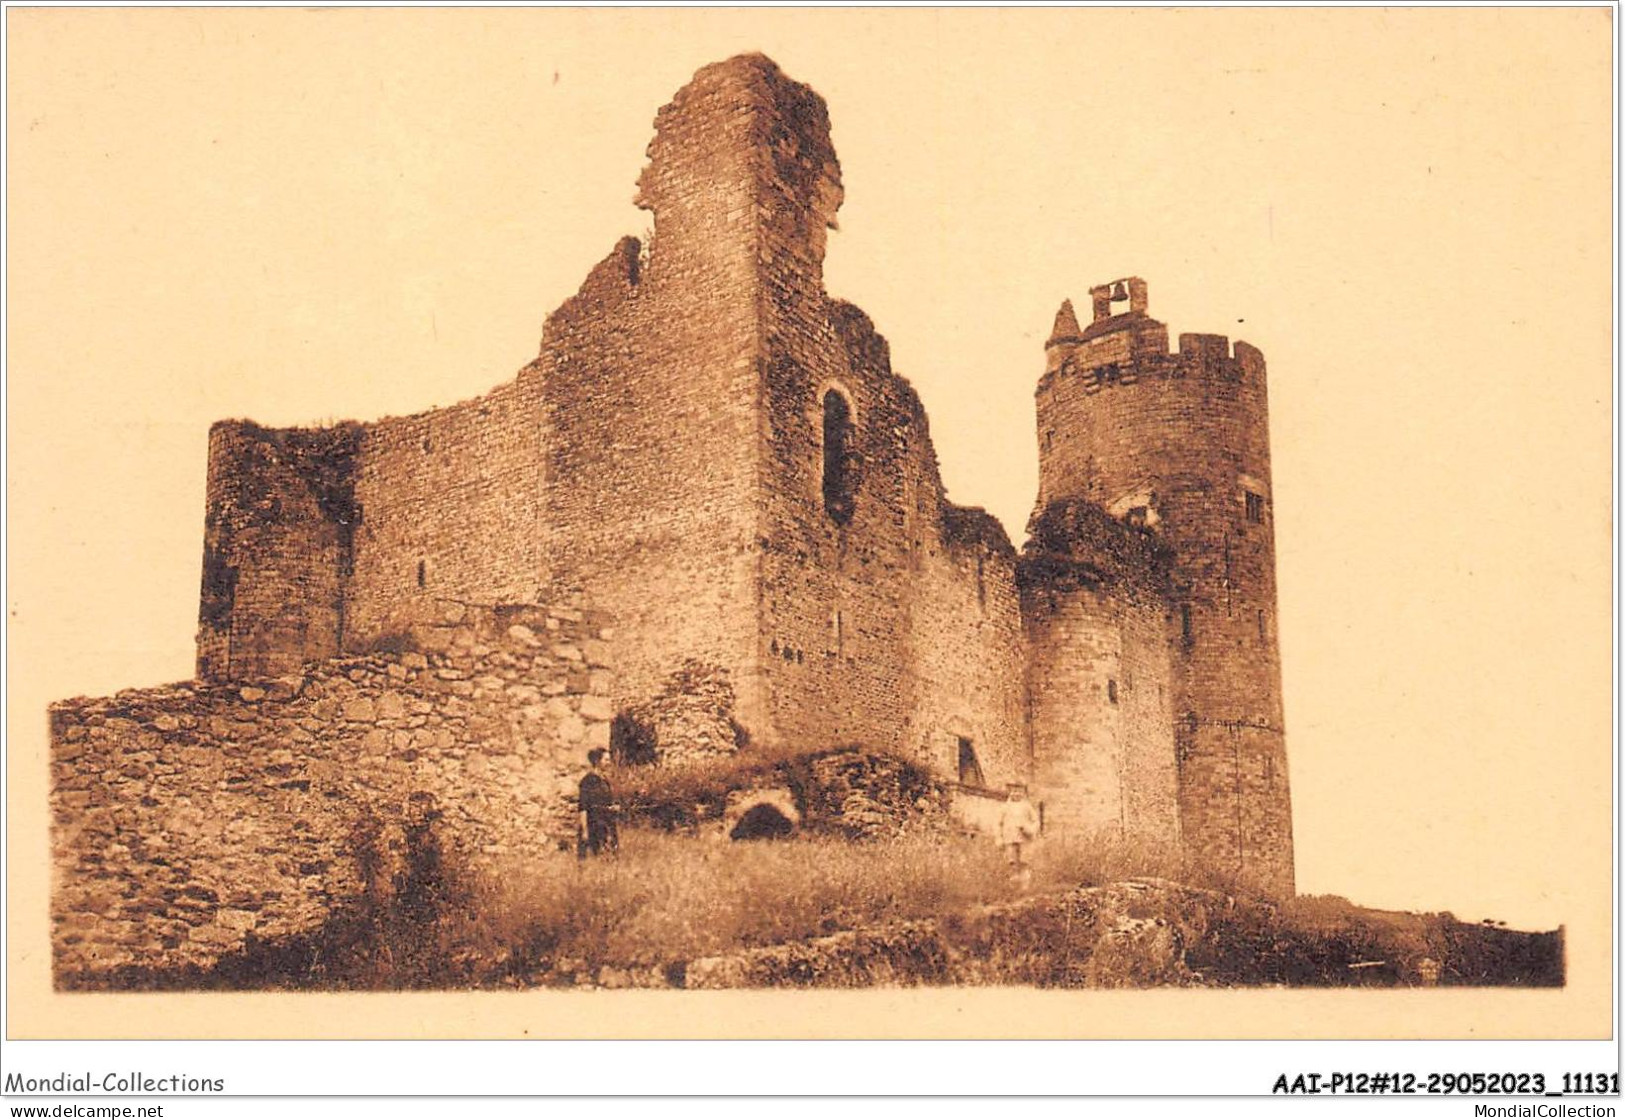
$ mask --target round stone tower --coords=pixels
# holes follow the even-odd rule
[[[1028,719],[1031,733],[1033,786],[1044,809],[1044,832],[1065,837],[1108,829],[1172,850],[1180,836],[1172,711],[1173,685],[1168,637],[1167,559],[1153,532],[1118,521],[1092,502],[1057,498],[1034,519],[1019,570],[1023,629],[1027,645]]]
[[[1170,668],[1172,732],[1182,841],[1203,863],[1279,895],[1291,895],[1294,884],[1290,800],[1283,731],[1265,363],[1257,348],[1216,335],[1181,334],[1177,352],[1169,353],[1167,327],[1148,316],[1146,283],[1133,277],[1091,289],[1092,321],[1081,327],[1070,303],[1063,304],[1046,347],[1046,370],[1036,391],[1041,480],[1035,523],[1056,503],[1085,501],[1126,524],[1154,535],[1168,556],[1165,619]]]

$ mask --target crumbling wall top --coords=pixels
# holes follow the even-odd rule
[[[1090,583],[1110,582],[1126,591],[1164,595],[1169,585],[1172,553],[1153,531],[1123,522],[1092,502],[1077,498],[1063,498],[1051,502],[1029,521],[1029,539],[1022,553],[1020,577],[1025,586],[1053,586],[1077,581],[1080,576]]]
[[[828,112],[823,98],[809,87],[786,76],[769,57],[751,52],[703,67],[656,115],[655,135],[647,150],[648,162],[639,178],[635,204],[655,212],[658,230],[661,218],[711,202],[731,187],[745,187],[753,196],[770,189],[776,196],[770,212],[804,227],[820,258],[822,254],[822,230],[835,227],[837,211],[843,199],[840,169],[830,137]],[[731,178],[746,178],[746,182],[727,182]]]
[[[942,511],[944,544],[951,548],[975,545],[1013,560],[1016,552],[1001,522],[981,507],[963,507],[944,501]]]

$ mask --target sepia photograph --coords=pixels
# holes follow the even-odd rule
[[[8,9],[8,1034],[29,1037],[754,1037],[839,1038],[1608,1038],[1613,1011],[1611,12],[1607,9],[1202,9],[1020,10]],[[405,993],[436,994],[444,1017],[389,1011]]]

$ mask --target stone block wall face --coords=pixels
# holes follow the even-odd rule
[[[919,570],[907,585],[912,588],[909,651],[913,688],[908,700],[906,746],[934,772],[950,779],[958,779],[960,739],[969,740],[988,789],[1003,793],[1011,785],[1028,786],[1033,780],[1026,694],[1026,652],[1016,580],[1016,558],[997,522],[981,511],[948,508],[948,534],[941,543],[923,550]]]
[[[542,442],[538,375],[529,367],[516,378],[478,399],[408,417],[386,419],[366,426],[354,489],[361,520],[356,530],[353,572],[346,585],[346,649],[363,649],[382,635],[433,615],[446,600],[482,604],[535,602],[539,591]]]
[[[1141,505],[1171,554],[1169,597],[1182,834],[1192,852],[1217,868],[1239,874],[1279,893],[1292,893],[1292,846],[1280,683],[1264,361],[1257,349],[1216,336],[1182,335],[1178,353],[1158,352],[1167,335],[1162,325],[1135,314],[1095,324],[1081,341],[1051,342],[1048,369],[1038,388],[1041,487],[1040,510],[1061,499],[1082,499],[1117,514]]]
[[[1096,506],[1058,501],[1037,525],[1021,565],[1022,618],[1027,632],[1027,675],[1036,799],[1044,802],[1046,830],[1072,836],[1109,828],[1172,846],[1180,837],[1178,785],[1172,704],[1176,686],[1170,655],[1165,557],[1158,554],[1149,535],[1121,524]]]
[[[1170,847],[1183,841],[1179,802],[1179,777],[1173,715],[1176,686],[1170,650],[1167,605],[1140,594],[1130,594],[1120,608],[1119,628],[1121,636],[1118,686],[1123,734],[1122,746],[1123,772],[1129,776],[1124,795],[1124,826],[1130,834],[1150,838]]]
[[[269,430],[241,420],[216,423],[209,433],[205,543],[198,638],[198,676],[205,679],[274,674],[338,653],[344,632],[343,586],[353,558],[354,520],[353,482],[360,430],[353,424],[325,430]]]
[[[410,634],[418,650],[334,659],[292,676],[230,684],[189,684],[60,702],[51,708],[53,942],[58,986],[80,986],[121,968],[208,967],[252,938],[270,942],[315,930],[334,911],[361,898],[374,878],[400,866],[403,823],[438,813],[436,832],[444,850],[474,869],[513,859],[560,858],[559,845],[574,835],[574,796],[586,748],[607,743],[614,688],[604,621],[596,612],[569,605],[453,612],[441,624],[419,624]],[[369,868],[361,850],[370,828],[383,865]]]
[[[619,699],[635,703],[657,694],[671,673],[692,662],[725,675],[737,695],[740,722],[757,731],[765,719],[757,667],[757,462],[759,414],[758,226],[752,146],[757,109],[748,74],[711,66],[659,112],[648,165],[639,182],[638,204],[654,212],[654,234],[646,255],[637,241],[626,239],[593,271],[579,293],[551,316],[544,331],[541,397],[548,442],[542,524],[544,581],[578,588],[617,617],[624,657]]]
[[[907,454],[898,431],[913,422],[918,406],[910,389],[891,374],[884,344],[858,309],[831,301],[824,292],[822,269],[825,235],[841,199],[840,172],[830,142],[826,109],[816,94],[774,72],[764,72],[760,85],[768,109],[759,119],[757,142],[758,206],[763,217],[758,248],[763,389],[758,451],[761,462],[760,650],[773,740],[809,749],[854,743],[895,750],[903,740],[909,665],[901,638],[908,630],[908,607],[899,586],[906,559],[902,546],[901,461]],[[845,460],[845,524],[825,510],[824,398],[833,391],[851,420]]]
[[[854,743],[894,750],[903,744],[910,684],[907,643],[910,615],[908,582],[918,564],[904,548],[906,525],[901,482],[907,453],[904,433],[913,423],[912,398],[890,374],[847,361],[844,347],[826,318],[780,331],[769,372],[764,457],[761,577],[765,683],[771,698],[773,731],[780,741],[813,748]],[[839,392],[851,417],[851,514],[844,526],[829,515],[824,501],[823,401],[829,391]],[[822,300],[805,307],[824,313]]]
[[[977,511],[960,511],[945,500],[924,411],[912,387],[891,370],[887,345],[860,309],[826,296],[822,274],[826,229],[832,226],[843,192],[823,101],[772,68],[760,72],[763,111],[758,116],[761,329],[764,400],[760,440],[762,679],[770,705],[772,739],[812,748],[854,743],[911,753],[948,777],[957,777],[959,736],[975,742],[988,782],[1027,781],[1026,749],[1013,554],[1001,528]],[[827,484],[826,415],[832,393],[851,424],[841,465],[842,496],[832,503]]]
[[[538,376],[529,368],[516,379],[475,400],[413,416],[329,429],[263,429],[240,421],[217,425],[211,433],[203,607],[199,639],[199,676],[205,679],[228,679],[286,672],[345,650],[364,649],[381,635],[435,615],[440,603],[535,602],[540,584],[538,521],[543,480]]]
[[[861,478],[854,490],[851,520],[842,526],[829,517],[822,498],[821,381],[777,379],[773,467],[782,486],[768,485],[768,546],[762,559],[765,660],[777,735],[785,742],[813,747],[858,743],[907,753],[950,780],[958,776],[958,740],[971,739],[989,784],[1025,783],[1028,778],[1021,639],[1012,550],[1000,529],[981,511],[960,510],[943,499],[927,429],[911,392],[899,392],[900,378],[868,378],[861,367],[850,367],[838,384],[851,401]]]
[[[1029,668],[1036,799],[1044,802],[1046,828],[1065,836],[1114,829],[1172,844],[1178,837],[1177,786],[1164,611],[1158,606],[1137,604],[1120,597],[1118,588],[1080,576],[1076,587],[1029,588],[1027,613],[1032,654]]]

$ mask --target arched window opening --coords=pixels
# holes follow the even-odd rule
[[[855,507],[855,482],[851,452],[852,432],[851,408],[843,395],[832,389],[825,393],[823,400],[823,497],[826,514],[840,527],[851,522]]]

